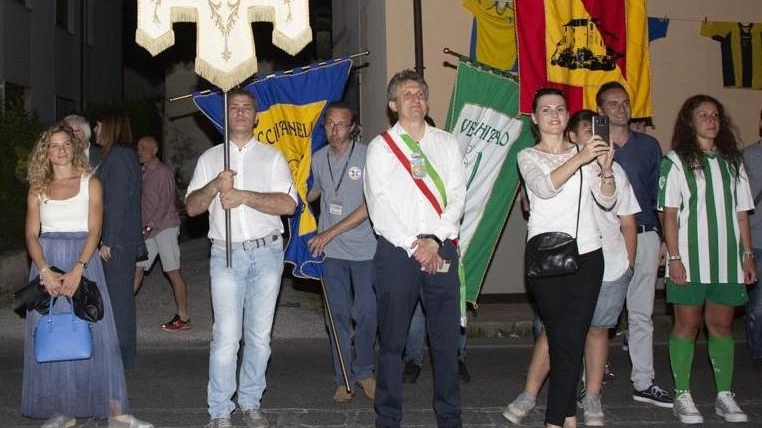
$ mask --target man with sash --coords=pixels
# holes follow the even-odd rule
[[[379,337],[379,352],[375,406],[377,427],[399,427],[402,419],[402,354],[412,314],[419,298],[423,301],[433,362],[434,383],[433,400],[438,428],[462,426],[458,371],[458,359],[460,307],[457,240],[465,199],[465,171],[457,141],[451,134],[429,125],[424,121],[428,110],[428,87],[423,78],[411,70],[405,70],[392,77],[387,89],[388,105],[399,120],[392,128],[373,139],[369,145],[366,162],[365,194],[368,211],[378,238],[377,248],[374,260],[374,285],[376,289]]]
[[[326,309],[326,321],[330,338],[336,388],[333,400],[340,403],[351,402],[354,391],[347,391],[344,382],[343,364],[350,384],[357,383],[369,399],[373,400],[375,391],[374,366],[377,327],[376,300],[372,279],[376,240],[370,223],[363,195],[363,173],[367,149],[367,145],[353,141],[351,136],[356,127],[353,112],[345,102],[333,102],[326,107],[325,128],[328,144],[313,154],[311,166],[314,182],[307,196],[309,203],[320,197],[319,233],[308,241],[309,248],[315,258],[324,254],[322,279],[337,338],[330,326],[330,315]],[[339,344],[341,357],[337,350],[335,343]]]

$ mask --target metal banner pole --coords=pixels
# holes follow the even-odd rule
[[[329,322],[329,326],[334,340],[333,341],[336,348],[338,359],[344,382],[345,389],[347,393],[352,394],[352,389],[350,384],[345,362],[343,358],[342,350],[337,333],[330,302],[325,285],[321,277],[320,281],[326,312]]]
[[[228,91],[223,91],[224,115],[224,170],[226,171],[230,169],[230,150],[229,127],[228,104]],[[231,230],[231,216],[230,209],[225,209],[225,228],[226,250],[226,268],[232,268],[232,253]]]
[[[422,24],[422,9],[421,0],[413,0],[414,38],[415,68],[417,73],[422,77],[424,76],[423,45]]]

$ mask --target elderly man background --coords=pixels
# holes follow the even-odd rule
[[[158,142],[153,136],[146,136],[139,140],[137,146],[138,159],[142,166],[142,196],[141,200],[143,224],[143,234],[148,252],[148,259],[138,262],[136,266],[133,292],[137,293],[142,284],[144,273],[150,270],[158,256],[161,260],[162,267],[172,287],[177,312],[170,321],[160,326],[166,331],[178,331],[190,329],[190,321],[187,303],[187,286],[180,269],[180,250],[178,240],[180,228],[180,220],[175,203],[176,191],[173,169],[158,159]]]
[[[100,146],[91,143],[92,131],[89,123],[85,117],[76,114],[72,114],[67,116],[62,120],[73,129],[75,134],[83,143],[85,155],[88,159],[91,168],[96,168],[102,159],[102,152]]]

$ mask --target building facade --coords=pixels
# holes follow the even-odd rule
[[[43,123],[52,123],[70,113],[84,111],[88,105],[120,102],[123,96],[122,25],[122,1],[70,0],[0,0],[0,96],[7,102],[22,103],[26,110],[36,113]]]

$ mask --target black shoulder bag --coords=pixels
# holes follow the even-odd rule
[[[525,273],[530,278],[539,278],[571,274],[579,270],[579,255],[577,243],[582,187],[582,173],[580,169],[580,184],[576,228],[574,238],[565,232],[549,232],[538,234],[527,241],[525,249]]]

